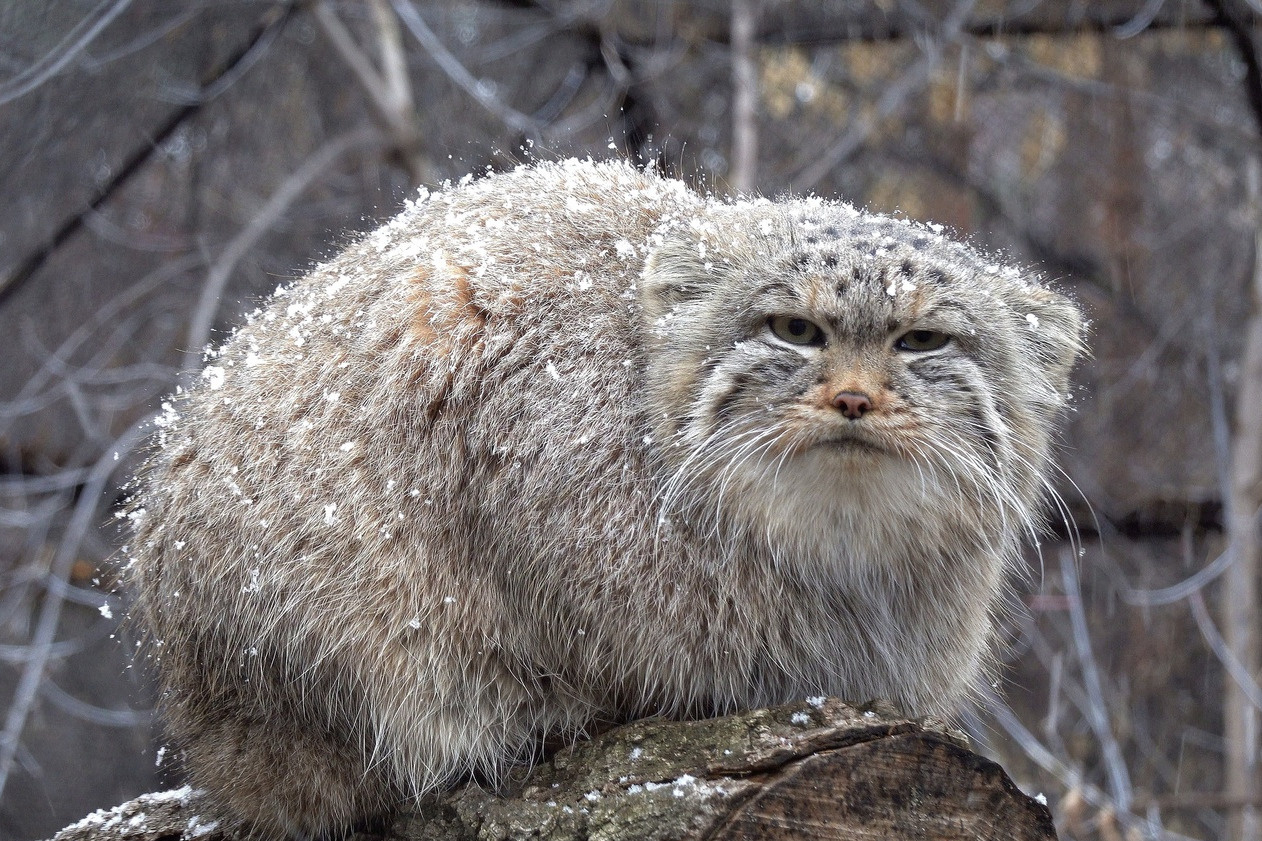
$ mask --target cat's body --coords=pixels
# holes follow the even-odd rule
[[[167,409],[138,497],[131,573],[165,690],[164,706],[193,778],[230,814],[270,832],[316,832],[382,811],[467,773],[489,774],[532,753],[545,738],[573,736],[591,723],[653,714],[700,715],[829,693],[857,702],[884,697],[913,712],[947,712],[984,670],[993,614],[1020,539],[1037,519],[1051,429],[1079,343],[1080,319],[1069,301],[921,227],[818,201],[716,202],[626,165],[569,162],[522,169],[433,195],[273,299],[211,359],[202,385]]]

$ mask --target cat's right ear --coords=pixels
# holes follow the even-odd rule
[[[692,302],[705,297],[722,282],[719,269],[707,259],[707,243],[685,227],[660,234],[660,241],[650,246],[639,286],[641,304],[650,323],[657,322]]]

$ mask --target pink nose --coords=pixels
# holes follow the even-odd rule
[[[842,391],[833,397],[832,404],[848,419],[854,420],[861,417],[872,408],[871,400],[864,392]]]

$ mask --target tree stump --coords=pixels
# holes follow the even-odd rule
[[[531,838],[552,841],[702,841],[899,838],[1021,841],[1056,838],[1048,807],[1021,793],[998,765],[970,751],[965,736],[932,719],[912,720],[883,707],[855,708],[832,699],[819,699],[702,721],[640,720],[573,745],[494,793],[472,784],[431,796],[380,833],[358,832],[355,841],[484,841]],[[199,793],[183,789],[144,796],[111,810],[98,812],[58,833],[54,841],[228,841],[238,836],[207,816]]]

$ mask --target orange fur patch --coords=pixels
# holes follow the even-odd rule
[[[486,327],[488,312],[475,301],[475,293],[467,268],[447,262],[440,254],[435,257],[435,266],[421,265],[416,268],[411,279],[414,285],[413,299],[419,304],[411,321],[412,332],[421,343],[432,346],[443,352],[450,351],[451,336],[462,327],[480,332]]]
[[[411,321],[412,332],[422,344],[431,345],[436,343],[438,338],[432,325],[435,314],[431,306],[430,283],[432,275],[430,269],[422,263],[416,269],[410,279],[413,284],[413,297],[417,302],[418,306]]]

